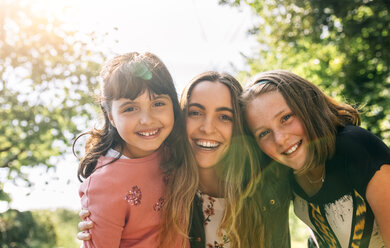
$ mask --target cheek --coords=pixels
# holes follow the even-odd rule
[[[115,124],[115,126],[118,130],[122,130],[125,129],[126,131],[126,128],[123,128],[124,126],[127,127],[125,126],[130,127],[132,122],[128,120],[126,122],[125,118],[115,117],[117,118],[113,118],[113,124]]]
[[[300,131],[303,136],[306,136],[306,133],[302,122],[299,122],[299,127]]]
[[[225,128],[225,136],[228,142],[229,144],[232,138],[233,132],[233,126],[231,123],[229,126],[228,124]]]
[[[259,147],[265,154],[274,159],[275,159],[275,154],[274,150],[272,146],[273,145],[265,141],[259,142],[261,141],[257,141],[257,143]]]
[[[189,136],[193,133],[195,129],[195,125],[194,121],[188,118],[186,118],[186,131],[188,136]]]
[[[175,126],[174,125],[175,120],[175,116],[173,111],[172,109],[168,115],[166,115],[166,122],[170,124],[171,127]]]
[[[252,110],[251,105],[249,105],[247,109],[246,118],[246,119],[248,126],[251,130],[258,125],[257,121],[258,119],[262,120],[262,118],[259,118],[259,114]]]

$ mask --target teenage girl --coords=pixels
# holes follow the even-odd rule
[[[83,208],[87,209],[91,212],[89,219],[96,225],[89,231],[93,239],[84,242],[84,247],[186,247],[191,205],[198,185],[198,174],[188,142],[185,136],[185,126],[172,79],[166,67],[159,58],[150,53],[140,54],[135,52],[118,56],[107,62],[101,72],[102,81],[100,105],[104,118],[103,128],[96,128],[86,133],[89,137],[85,145],[85,155],[79,164],[78,177],[87,179],[81,184],[79,192]]]
[[[251,142],[244,129],[239,99],[242,89],[240,83],[227,73],[207,72],[197,76],[187,85],[182,94],[180,102],[186,118],[187,135],[198,165],[200,184],[195,200],[194,216],[190,235],[195,240],[202,240],[204,245],[194,247],[220,248],[275,247],[289,247],[288,216],[289,201],[284,192],[289,191],[285,184],[279,184],[277,189],[269,184],[273,181],[279,181],[283,174],[279,168],[266,168],[267,178],[263,177],[258,158],[256,144]],[[270,173],[276,169],[280,173]],[[269,186],[261,187],[261,183]],[[279,190],[278,194],[272,190]],[[199,218],[201,224],[197,226]]]
[[[189,233],[191,248],[237,248],[255,247],[280,248],[290,247],[290,239],[288,225],[288,214],[289,198],[285,195],[290,193],[288,181],[283,179],[286,171],[284,167],[269,166],[260,171],[259,160],[255,143],[250,143],[251,139],[244,130],[242,114],[240,110],[239,97],[242,92],[242,87],[236,79],[228,74],[213,72],[206,72],[195,77],[186,87],[181,95],[181,105],[186,117],[187,136],[195,155],[200,177],[200,181],[197,193],[195,197],[192,215],[191,229]],[[81,230],[92,228],[93,223],[84,221],[78,225]],[[91,238],[89,234],[79,233],[78,238],[87,240]],[[88,213],[84,209],[80,214],[83,219]]]
[[[272,71],[259,74],[246,89],[242,97],[247,121],[260,149],[271,158],[291,169],[289,180],[292,186],[294,197],[293,201],[295,214],[312,229],[315,237],[310,243],[319,247],[390,247],[390,149],[377,137],[365,129],[358,127],[360,120],[357,110],[346,104],[342,104],[327,96],[313,84],[295,74],[285,71]]]

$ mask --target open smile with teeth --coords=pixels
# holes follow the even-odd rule
[[[285,155],[289,155],[295,152],[302,143],[302,140],[301,140],[289,149],[281,154]]]
[[[147,137],[155,135],[160,131],[160,129],[156,129],[154,130],[142,132],[137,132],[138,135]]]
[[[218,147],[219,147],[220,143],[215,141],[203,140],[195,140],[194,143],[199,147],[205,149],[214,149]]]

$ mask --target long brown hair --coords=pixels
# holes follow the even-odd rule
[[[360,117],[358,111],[348,104],[340,103],[334,99],[326,95],[315,85],[307,80],[302,78],[297,75],[287,71],[281,70],[260,73],[255,76],[253,82],[246,87],[241,99],[245,109],[250,101],[262,94],[273,91],[277,91],[281,93],[293,113],[302,121],[305,131],[310,142],[308,149],[308,156],[303,167],[295,172],[299,174],[304,173],[317,166],[325,164],[325,161],[331,157],[334,153],[337,128],[349,124],[356,125],[360,125]]]
[[[260,247],[264,246],[262,237],[263,229],[260,207],[260,196],[257,188],[261,175],[259,160],[255,151],[256,147],[251,145],[247,139],[251,135],[246,135],[244,128],[239,97],[242,92],[242,87],[238,81],[229,74],[210,71],[201,74],[192,79],[182,92],[181,96],[180,103],[184,113],[187,117],[188,109],[188,104],[193,90],[196,85],[202,82],[207,81],[224,84],[229,90],[231,95],[233,112],[233,129],[231,142],[225,156],[221,160],[215,167],[220,178],[219,180],[224,191],[223,194],[226,201],[226,206],[223,219],[219,228],[225,229],[230,242],[230,246],[235,248]]]
[[[120,155],[113,159],[110,163],[118,159],[122,154],[124,142],[110,121],[108,115],[111,110],[112,101],[122,98],[127,98],[133,100],[145,92],[156,95],[165,94],[169,96],[172,102],[174,115],[174,125],[172,131],[162,145],[162,160],[160,166],[169,179],[165,192],[165,201],[163,211],[163,216],[161,242],[161,247],[170,247],[180,234],[183,238],[182,247],[186,247],[184,241],[187,237],[191,206],[198,184],[197,167],[186,136],[184,119],[179,104],[175,87],[171,76],[167,68],[157,56],[151,53],[141,53],[133,52],[114,57],[105,64],[100,74],[102,79],[100,99],[100,106],[105,121],[102,128],[95,128],[81,135],[89,135],[85,145],[85,155],[80,162],[78,172],[78,179],[87,178],[94,172],[99,157],[104,156],[110,148],[120,147]]]

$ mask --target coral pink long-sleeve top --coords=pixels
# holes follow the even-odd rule
[[[94,226],[90,231],[92,239],[84,242],[84,246],[88,248],[93,247],[103,248],[130,247],[134,248],[157,247],[158,241],[158,235],[161,219],[161,210],[164,200],[162,196],[165,187],[163,171],[159,168],[161,157],[161,153],[158,151],[146,157],[137,159],[120,159],[111,164],[102,166],[114,158],[108,157],[100,157],[97,164],[97,170],[85,181],[80,185],[79,194],[81,198],[82,207],[88,209],[91,213],[89,218],[93,221]]]

